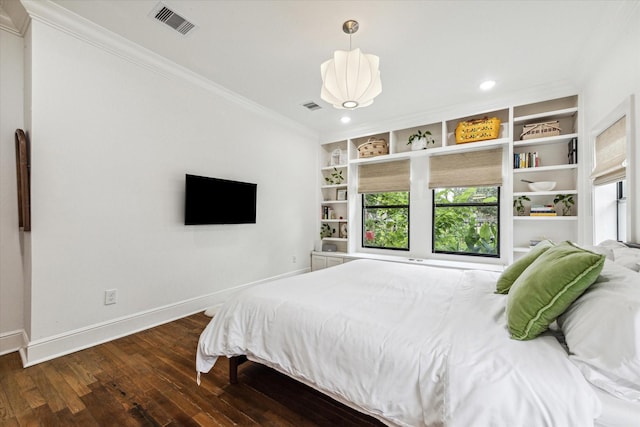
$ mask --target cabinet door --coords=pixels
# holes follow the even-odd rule
[[[319,255],[312,255],[311,258],[311,270],[313,271],[325,268],[327,267],[327,257]]]
[[[329,267],[335,266],[343,263],[343,259],[339,257],[326,257],[326,266]]]

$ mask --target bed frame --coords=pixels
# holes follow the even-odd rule
[[[237,376],[238,372],[238,367],[242,364],[248,361],[247,357],[244,355],[239,356],[232,356],[229,360],[229,380],[230,384],[237,384],[238,382]]]

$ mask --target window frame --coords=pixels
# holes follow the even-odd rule
[[[436,202],[436,190],[440,190],[448,188],[461,188],[459,187],[448,187],[432,188],[432,205],[431,211],[432,215],[431,222],[431,250],[432,254],[442,254],[460,256],[467,256],[499,259],[502,255],[501,250],[501,199],[500,195],[501,185],[493,186],[479,186],[475,188],[495,187],[497,200],[491,203],[483,203],[473,202],[438,204]],[[496,254],[476,253],[468,252],[448,251],[436,250],[436,235],[435,231],[436,223],[436,207],[450,208],[461,207],[496,207],[497,229],[498,232],[496,240]]]
[[[619,241],[626,241],[626,236],[627,224],[628,222],[626,218],[627,211],[626,210],[627,199],[626,195],[628,190],[626,180],[622,180],[617,182],[616,183],[616,239]]]
[[[366,206],[365,199],[366,194],[372,194],[370,193],[361,193],[361,240],[360,244],[362,249],[370,249],[387,250],[410,252],[411,242],[410,205],[410,191],[386,191],[374,193],[375,194],[407,192],[407,205],[382,205]],[[407,209],[407,248],[376,246],[371,246],[365,245],[366,219],[365,211],[372,208],[377,209]]]

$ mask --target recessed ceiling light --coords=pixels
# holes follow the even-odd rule
[[[344,116],[340,118],[340,121],[345,124],[350,122],[351,120],[352,119],[348,116]]]
[[[485,91],[489,90],[495,86],[496,82],[492,80],[488,80],[481,83],[480,88],[480,89]]]

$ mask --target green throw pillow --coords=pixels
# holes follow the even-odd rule
[[[551,240],[543,240],[534,246],[528,253],[517,260],[507,267],[500,276],[497,282],[496,289],[496,293],[501,294],[507,294],[515,281],[529,265],[530,265],[542,254],[555,245]]]
[[[543,253],[528,267],[523,272],[514,283],[507,296],[506,313],[508,326],[512,339],[525,340],[534,338],[546,330],[550,324],[572,304],[598,277],[603,267],[606,256],[577,247],[570,242],[564,242],[548,249]]]

